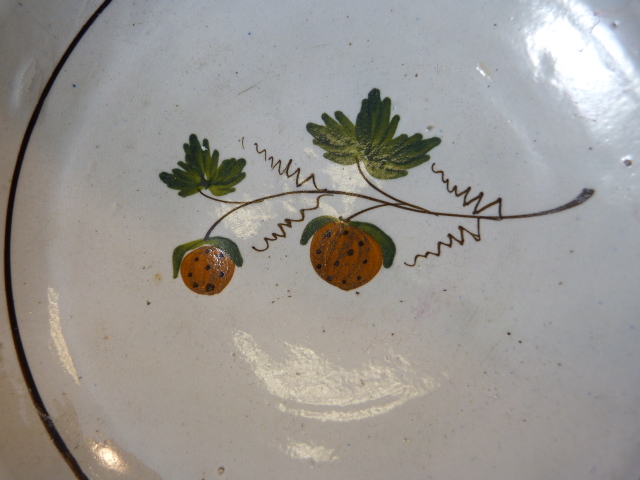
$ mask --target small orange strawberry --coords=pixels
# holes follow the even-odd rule
[[[377,274],[383,265],[387,268],[391,266],[395,252],[395,246],[391,238],[375,225],[359,222],[346,222],[334,217],[324,216],[312,220],[306,227],[301,240],[304,246],[313,235],[310,251],[310,259],[316,273],[325,281],[343,290],[351,290],[359,287],[371,281]]]
[[[236,265],[240,267],[243,261],[237,246],[233,241],[223,237],[214,237],[206,240],[198,240],[181,245],[174,250],[173,256],[174,278],[177,278],[179,271],[186,286],[195,293],[206,295],[214,295],[221,292],[230,282],[234,274]],[[185,256],[190,249],[191,251]]]
[[[216,247],[210,246],[204,246],[192,251],[186,255],[182,262],[181,269],[181,275],[184,282],[187,287],[196,293],[207,295],[213,295],[219,293],[228,285],[232,278],[235,271],[235,264],[231,258],[222,250]]]

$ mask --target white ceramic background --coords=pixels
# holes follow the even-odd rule
[[[58,428],[89,478],[639,478],[640,376],[638,369],[638,160],[639,101],[637,31],[640,13],[633,3],[532,2],[477,4],[442,2],[350,2],[346,5],[300,3],[113,2],[84,37],[53,86],[31,140],[21,173],[12,232],[13,285],[20,329],[36,384]],[[397,262],[355,293],[332,288],[313,274],[299,223],[265,253],[253,252],[281,221],[314,204],[313,198],[259,204],[222,223],[216,233],[236,239],[246,260],[221,296],[197,297],[172,278],[170,255],[174,246],[200,237],[226,209],[198,196],[182,199],[159,181],[158,172],[173,169],[191,132],[208,139],[223,157],[245,157],[247,178],[228,199],[242,200],[293,189],[294,183],[270,171],[252,143],[316,176],[319,186],[372,193],[354,170],[325,161],[304,126],[340,109],[354,120],[361,100],[375,86],[392,99],[403,133],[442,137],[431,158],[456,184],[504,201],[504,215],[543,210],[569,201],[586,186],[597,190],[593,199],[576,209],[542,218],[483,223],[483,241],[454,247],[411,268],[402,265],[457,230],[459,221],[379,210],[358,219],[382,226],[398,244]],[[467,212],[426,165],[415,169],[404,179],[379,182],[389,192],[436,210]],[[322,201],[322,214],[350,214],[367,205],[336,197]],[[29,111],[33,106],[10,78],[5,113]],[[15,478],[22,478],[19,463],[5,461]],[[7,149],[8,164],[17,150]]]

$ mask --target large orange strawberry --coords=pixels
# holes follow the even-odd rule
[[[368,223],[358,222],[346,222],[334,217],[322,216],[311,221],[304,230],[301,240],[301,244],[305,245],[312,236],[310,259],[316,273],[325,281],[343,290],[351,290],[359,287],[371,281],[377,274],[383,265],[387,268],[391,266],[395,253],[395,245],[389,236],[376,226]]]
[[[198,294],[213,295],[221,292],[230,282],[237,266],[242,266],[243,261],[237,246],[233,241],[223,237],[214,237],[206,240],[198,240],[181,245],[174,250],[173,256],[174,278],[180,273],[185,284],[188,288]]]

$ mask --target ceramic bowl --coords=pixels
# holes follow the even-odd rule
[[[6,310],[2,311],[0,476],[4,478],[184,479],[441,479],[640,478],[640,315],[638,163],[640,159],[639,4],[617,1],[466,2],[462,1],[228,2],[29,1],[0,6],[3,96],[1,141],[4,209]]]

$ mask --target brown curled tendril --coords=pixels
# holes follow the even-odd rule
[[[502,219],[502,198],[499,198],[485,205],[481,206],[485,193],[482,191],[472,198],[469,198],[471,194],[471,188],[470,186],[463,190],[457,185],[451,185],[450,179],[446,177],[443,170],[436,170],[436,163],[432,163],[431,167],[432,172],[439,175],[441,180],[448,192],[453,194],[457,197],[462,197],[463,205],[465,207],[473,204],[473,214],[476,215],[496,205],[498,206],[498,214],[496,220]],[[455,242],[463,247],[466,240],[465,233],[469,234],[472,239],[477,242],[482,241],[480,224],[482,219],[478,218],[476,221],[476,233],[460,225],[458,226],[459,238],[451,233],[447,233],[447,241],[438,241],[435,251],[428,251],[423,254],[418,254],[414,256],[413,263],[403,262],[410,267],[415,267],[420,258],[426,259],[431,255],[438,257],[442,254],[443,247],[452,248]]]
[[[475,233],[461,226],[457,226],[461,237],[455,237],[452,233],[447,234],[448,242],[438,242],[436,252],[427,251],[425,254],[415,255],[413,264],[405,263],[406,265],[411,267],[415,266],[419,258],[427,258],[429,255],[440,256],[443,247],[451,248],[455,242],[463,246],[465,239],[464,232],[469,233],[476,242],[481,241],[480,226],[480,221],[484,220],[501,221],[507,219],[515,219],[528,218],[553,214],[576,207],[590,199],[595,193],[595,189],[584,188],[579,195],[569,202],[554,208],[547,210],[524,214],[506,215],[502,215],[502,199],[499,198],[481,207],[481,202],[484,197],[484,191],[469,200],[471,186],[461,191],[457,185],[451,186],[449,179],[446,178],[443,171],[435,169],[435,162],[431,168],[434,173],[439,174],[442,181],[446,186],[448,192],[452,193],[458,197],[463,197],[463,204],[465,207],[475,203],[474,208],[473,215],[469,215],[440,212],[430,212],[430,214],[437,216],[444,216],[462,218],[474,218],[477,222],[477,232]],[[498,215],[478,215],[494,205],[498,205]]]
[[[296,187],[300,187],[310,182],[316,190],[321,190],[317,185],[315,179],[315,174],[311,174],[305,179],[301,181],[300,178],[302,176],[300,167],[296,168],[295,170],[291,171],[293,164],[293,159],[290,159],[283,167],[283,162],[281,159],[275,160],[274,156],[269,156],[266,148],[261,150],[257,141],[254,146],[257,153],[264,156],[264,161],[270,164],[271,171],[276,170],[279,175],[289,178],[295,177],[294,179]],[[244,137],[242,137],[242,145],[244,149]]]
[[[484,192],[481,192],[471,199],[468,198],[471,194],[471,188],[470,186],[460,192],[458,184],[451,186],[450,180],[446,178],[443,170],[436,170],[436,163],[431,163],[431,170],[435,173],[440,175],[441,180],[445,185],[448,192],[453,194],[457,197],[462,197],[464,208],[474,203],[473,212],[474,215],[479,214],[495,205],[498,205],[498,217],[502,219],[502,198],[499,198],[481,207],[481,203],[484,197]]]
[[[426,258],[431,255],[439,257],[441,255],[443,247],[452,248],[454,244],[454,242],[462,246],[464,245],[466,240],[465,233],[469,234],[473,240],[477,242],[481,241],[481,236],[480,227],[481,219],[477,219],[476,227],[477,231],[473,232],[462,226],[457,227],[460,235],[459,238],[451,233],[447,234],[447,242],[440,241],[437,243],[436,252],[428,251],[423,254],[415,254],[413,263],[404,262],[404,264],[410,267],[415,267],[419,258]]]
[[[277,224],[277,227],[281,233],[273,232],[271,237],[264,237],[263,239],[265,242],[265,248],[260,249],[254,246],[251,247],[256,251],[261,252],[268,250],[270,246],[270,242],[274,242],[279,238],[286,238],[286,233],[285,228],[292,228],[293,223],[303,222],[305,219],[305,212],[316,210],[320,207],[320,199],[326,196],[331,196],[331,194],[321,194],[316,199],[316,206],[309,208],[304,208],[299,210],[300,215],[301,215],[299,219],[293,219],[287,218],[282,222]]]

